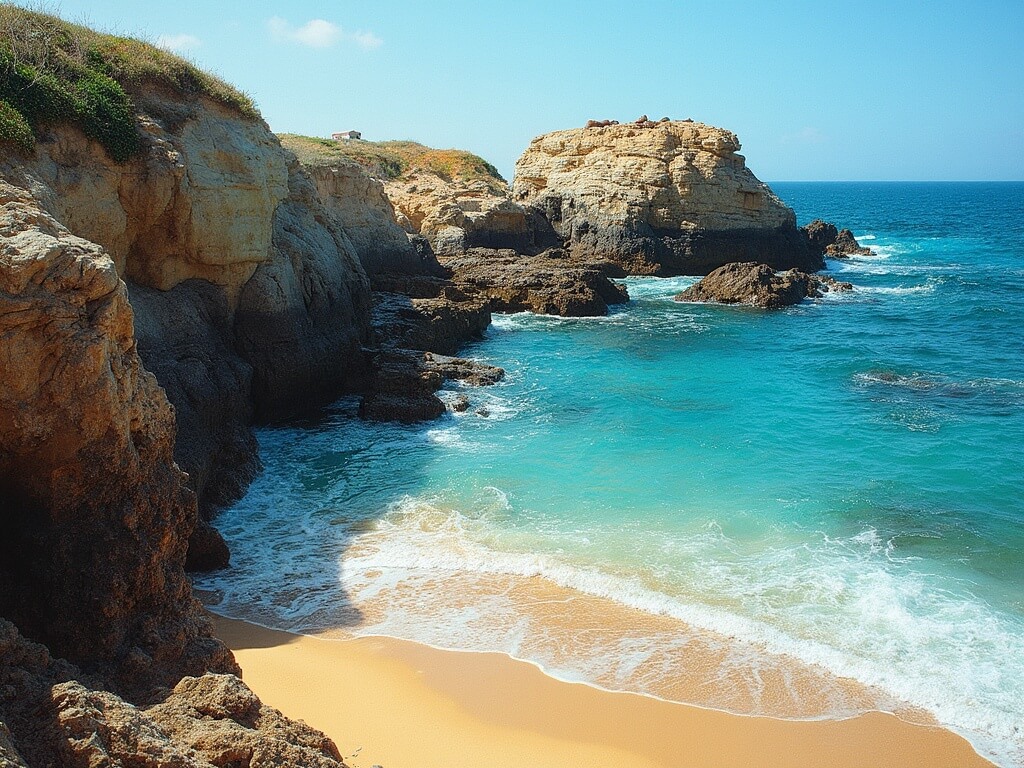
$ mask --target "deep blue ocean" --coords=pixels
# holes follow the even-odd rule
[[[199,587],[217,592],[220,611],[281,628],[387,634],[451,648],[503,651],[535,662],[561,677],[739,711],[798,717],[838,717],[878,707],[949,725],[1002,765],[1024,765],[1024,183],[778,183],[771,186],[804,223],[819,217],[850,228],[875,255],[828,263],[830,272],[856,289],[780,311],[674,303],[672,296],[696,278],[626,279],[632,300],[606,318],[573,320],[527,315],[497,316],[486,338],[463,353],[507,369],[507,380],[492,388],[453,388],[443,396],[469,395],[470,411],[413,427],[361,423],[353,400],[339,401],[318,421],[264,429],[259,434],[266,469],[243,500],[217,520],[232,549],[232,569],[197,580]]]

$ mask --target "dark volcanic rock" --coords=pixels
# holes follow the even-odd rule
[[[777,308],[798,303],[808,295],[810,282],[807,273],[795,271],[777,274],[768,265],[750,262],[724,265],[675,297],[676,301],[702,302],[741,303],[764,308]]]
[[[452,271],[452,281],[469,292],[476,291],[491,298],[494,311],[505,312],[531,311],[536,313],[566,316],[601,316],[607,314],[609,304],[623,303],[629,300],[625,288],[613,282],[599,268],[572,262],[565,250],[550,249],[536,256],[524,255],[515,251],[474,248],[460,255],[443,259],[443,264]]]

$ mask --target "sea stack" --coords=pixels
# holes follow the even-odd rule
[[[812,272],[825,267],[822,259],[796,225],[795,213],[747,168],[735,133],[693,121],[646,121],[626,124],[594,124],[590,127],[558,131],[535,138],[516,164],[512,198],[522,205],[537,209],[551,226],[550,237],[566,244],[573,258],[589,262],[610,262],[624,274],[650,275],[706,274],[729,262],[755,261],[779,269],[797,268]]]

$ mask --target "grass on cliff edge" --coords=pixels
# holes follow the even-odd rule
[[[101,144],[115,161],[126,161],[142,147],[135,121],[135,106],[129,92],[147,85],[157,85],[185,95],[204,95],[248,117],[259,117],[251,98],[181,58],[142,41],[98,32],[66,22],[53,16],[0,3],[0,142],[12,144],[28,152],[34,147],[36,133],[46,124],[71,123]]]
[[[373,142],[358,140],[336,140],[280,133],[279,138],[284,146],[296,154],[301,163],[311,166],[328,166],[342,158],[355,161],[369,170],[371,174],[384,179],[398,179],[420,170],[434,173],[447,181],[482,181],[496,188],[503,187],[505,181],[495,167],[476,155],[465,151],[452,149],[438,150],[410,141],[393,141]]]

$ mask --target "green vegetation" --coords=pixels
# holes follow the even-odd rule
[[[294,152],[304,165],[324,166],[346,160],[354,161],[370,170],[373,174],[386,179],[396,179],[408,176],[417,171],[429,171],[448,181],[483,181],[489,185],[505,182],[495,168],[480,157],[466,151],[450,149],[442,150],[434,149],[412,141],[395,141],[373,142],[358,140],[336,140],[282,133],[279,137],[284,146]]]
[[[28,150],[34,145],[34,133],[46,124],[71,123],[102,144],[114,160],[124,161],[140,150],[141,140],[133,118],[136,110],[130,93],[154,84],[184,95],[204,95],[248,117],[259,117],[250,98],[181,58],[142,41],[100,33],[51,16],[4,4],[0,6],[0,140]]]

